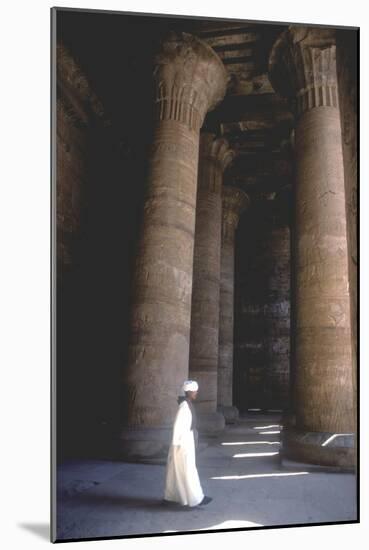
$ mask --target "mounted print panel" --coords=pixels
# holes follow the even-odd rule
[[[51,510],[52,542],[200,533],[238,529],[256,529],[358,522],[357,495],[357,92],[358,28],[101,11],[54,8],[51,13],[52,37],[53,294],[52,495]]]

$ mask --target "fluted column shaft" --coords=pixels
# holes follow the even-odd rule
[[[249,202],[248,195],[236,188],[228,186],[222,189],[222,226],[221,267],[219,333],[218,389],[218,408],[223,411],[227,420],[231,420],[233,415],[238,413],[232,412],[233,402],[233,358],[234,336],[234,280],[235,258],[235,234],[241,213],[247,208]]]
[[[216,139],[215,134],[205,133],[201,135],[197,199],[192,302],[190,350],[190,377],[198,380],[201,389],[196,404],[201,419],[204,415],[215,415],[217,404],[217,377],[218,355],[219,317],[220,266],[222,205],[221,192],[224,170],[234,156],[225,139]],[[213,420],[214,429],[222,424],[216,415]]]
[[[289,442],[292,455],[311,462],[348,465],[351,459],[351,444],[349,439],[353,432],[351,340],[345,200],[341,131],[338,103],[334,37],[331,32],[316,29],[290,28],[274,53],[276,58],[283,51],[283,58],[295,87],[297,117],[295,147],[296,153],[296,179],[295,202],[296,219],[295,236],[295,264],[293,272],[295,279],[295,358],[296,362],[295,379],[296,428],[301,437]]]
[[[195,222],[199,137],[199,131],[206,113],[221,100],[225,92],[226,79],[223,65],[212,49],[197,39],[184,33],[170,37],[163,45],[162,50],[158,56],[155,71],[157,114],[158,121],[151,153],[147,191],[144,208],[143,224],[139,242],[135,269],[128,368],[124,379],[128,409],[128,427],[153,428],[171,425],[177,406],[176,398],[183,382],[188,376],[193,254]]]

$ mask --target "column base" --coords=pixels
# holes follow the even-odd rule
[[[217,437],[225,428],[225,420],[223,415],[219,412],[215,412],[211,413],[197,413],[198,430],[200,434],[210,437]]]
[[[302,432],[291,427],[286,427],[281,434],[282,445],[281,452],[281,458],[298,462],[323,466],[338,467],[344,469],[351,470],[355,468],[355,457],[354,434],[343,434],[327,432]]]
[[[165,463],[167,458],[172,434],[172,428],[166,427],[160,427],[156,428],[123,428],[116,441],[116,453],[119,458],[131,462],[146,462]]]
[[[239,412],[237,408],[233,406],[218,406],[218,412],[220,412],[224,416],[226,424],[233,424],[237,422],[239,418]]]

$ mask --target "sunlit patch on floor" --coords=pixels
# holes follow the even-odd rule
[[[330,443],[335,439],[338,437],[348,436],[352,436],[354,434],[352,433],[342,433],[338,434],[334,434],[327,439],[321,446],[326,446]]]
[[[262,524],[257,523],[249,521],[228,520],[218,524],[209,527],[206,529],[228,529],[232,528],[249,527],[262,526]]]
[[[240,458],[257,457],[270,456],[274,456],[279,454],[278,450],[277,452],[268,452],[262,453],[264,452],[258,453],[242,453],[233,455],[233,458]]]
[[[262,435],[271,434],[279,434],[280,432],[280,430],[276,430],[274,431],[262,431],[258,433]]]
[[[243,475],[239,475],[212,477],[209,479],[220,480],[233,480],[250,479],[255,478],[278,477],[296,476],[301,475],[306,475],[310,472],[292,472],[288,473],[277,473],[257,474]]]
[[[225,442],[221,443],[221,445],[226,446],[245,445],[278,445],[282,444],[278,441],[250,441],[248,442]]]
[[[278,428],[282,427],[278,424],[274,424],[276,425],[259,426],[254,427],[253,429],[258,430],[263,430],[273,428]]]

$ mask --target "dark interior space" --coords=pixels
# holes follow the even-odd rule
[[[81,12],[62,10],[57,13],[57,39],[77,63],[102,107],[98,117],[91,113],[90,100],[83,103],[88,120],[64,146],[58,161],[72,164],[73,177],[83,183],[67,194],[58,189],[58,214],[66,221],[71,211],[71,228],[57,235],[68,251],[68,260],[58,258],[57,298],[58,456],[60,460],[70,456],[113,456],[114,435],[118,433],[125,415],[121,384],[127,353],[132,269],[144,198],[148,154],[154,123],[153,59],[160,42],[169,31],[186,31],[198,36],[212,46],[226,66],[229,78],[227,95],[220,105],[206,117],[203,128],[225,136],[236,153],[235,159],[226,173],[224,185],[237,186],[248,194],[251,207],[243,214],[238,231],[236,255],[235,350],[234,386],[235,404],[242,413],[250,408],[285,409],[289,402],[290,229],[291,183],[290,138],[293,119],[287,100],[275,93],[266,77],[270,47],[284,26],[234,21],[202,20]],[[58,81],[58,95],[68,93]]]
[[[241,412],[246,412],[250,409],[258,409],[262,411],[277,409],[283,411],[289,407],[290,365],[290,316],[291,312],[290,287],[291,279],[290,266],[290,219],[291,205],[290,188],[286,187],[278,196],[273,193],[268,194],[266,198],[256,201],[250,211],[245,213],[240,223],[237,238],[235,279],[235,353],[234,372],[235,404]]]

